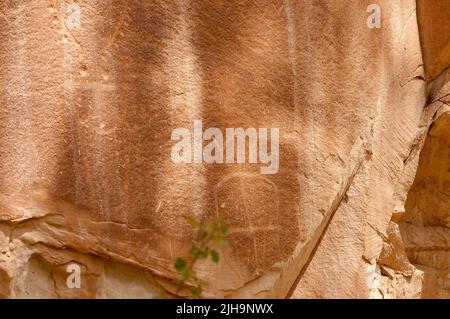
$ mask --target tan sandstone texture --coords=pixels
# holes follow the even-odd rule
[[[203,221],[221,214],[229,227],[228,247],[221,252],[218,265],[206,260],[196,264],[197,275],[208,283],[203,297],[252,298],[450,298],[450,1],[444,0],[150,0],[2,0],[0,10],[0,298],[152,298],[187,295],[176,287],[175,257],[186,255],[195,232],[183,217],[193,216]],[[279,128],[279,171],[275,174],[260,174],[260,164],[174,163],[171,157],[173,129],[192,128],[193,120],[202,120],[203,128]],[[368,28],[368,5],[377,3],[381,9],[381,28]],[[68,287],[68,266],[76,264],[81,270],[81,288]]]

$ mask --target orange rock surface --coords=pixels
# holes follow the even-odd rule
[[[153,298],[184,295],[176,290],[174,260],[188,251],[195,232],[183,217],[192,216],[202,221],[221,214],[229,227],[228,244],[217,264],[203,260],[195,266],[199,278],[207,282],[203,296],[217,298],[449,298],[450,288],[450,108],[450,2],[445,0],[377,0],[381,13],[381,28],[368,28],[370,1],[258,0],[151,0],[74,1],[68,0],[1,1],[0,6],[0,296],[4,298]],[[259,163],[174,163],[171,157],[173,129],[191,128],[195,120],[201,120],[204,128],[279,128],[279,170],[274,174],[261,174]],[[72,290],[67,283],[71,263],[79,266],[82,286]]]

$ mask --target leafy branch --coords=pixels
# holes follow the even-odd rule
[[[225,238],[228,231],[228,227],[221,216],[203,224],[191,216],[186,218],[188,223],[198,231],[192,242],[192,245],[187,256],[183,257],[177,258],[174,265],[180,276],[178,284],[177,293],[182,289],[188,289],[193,298],[200,298],[203,290],[204,283],[197,276],[194,267],[197,261],[210,257],[213,262],[218,263],[220,258],[219,253],[217,249],[221,249],[226,246],[226,242]]]

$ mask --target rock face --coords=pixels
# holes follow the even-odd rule
[[[418,14],[424,61],[428,82],[428,102],[424,110],[423,126],[427,128],[427,134],[423,139],[419,162],[414,181],[410,189],[404,206],[406,211],[401,214],[395,214],[387,231],[388,234],[377,262],[381,269],[378,285],[371,292],[372,296],[390,298],[450,298],[450,192],[450,139],[450,98],[450,48],[449,44],[450,24],[448,17],[450,10],[450,4],[443,1],[418,1]]]
[[[370,1],[351,0],[177,1],[111,1],[7,0],[0,3],[0,106],[0,297],[93,298],[154,298],[185,294],[176,289],[174,259],[187,253],[195,232],[183,217],[193,216],[203,221],[221,214],[229,227],[228,248],[222,252],[219,265],[202,261],[195,266],[199,277],[208,282],[204,297],[287,298],[450,297],[450,244],[450,2],[443,0],[379,0],[373,12]],[[192,148],[193,162],[178,164],[171,158],[173,129],[186,128],[195,135],[194,121],[201,121],[204,133],[209,128],[254,128],[279,129],[279,167],[275,174],[261,174],[262,163],[206,163],[195,157],[199,148]],[[372,17],[376,20],[377,8],[381,9],[381,28],[369,28]],[[72,276],[79,272],[79,282]]]
[[[382,273],[386,275],[383,279],[379,289],[374,291],[374,295],[380,294],[385,297],[402,298],[420,297],[425,298],[450,298],[450,192],[450,108],[448,104],[449,89],[431,94],[435,101],[426,107],[433,112],[432,124],[429,129],[420,157],[419,164],[414,182],[409,192],[405,207],[405,213],[395,218],[388,229],[389,236],[383,246],[382,252],[378,260]],[[449,76],[445,73],[439,77]],[[396,239],[390,239],[392,234]]]

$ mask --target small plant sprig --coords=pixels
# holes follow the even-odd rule
[[[218,263],[220,258],[219,253],[217,249],[223,249],[226,244],[225,238],[228,231],[228,227],[225,223],[222,217],[218,217],[205,223],[201,223],[193,217],[186,217],[187,222],[198,231],[192,242],[192,245],[187,256],[183,257],[177,258],[174,265],[180,276],[177,293],[183,288],[187,288],[193,298],[201,298],[204,284],[197,276],[194,267],[197,261],[203,259],[210,257],[213,262]]]

